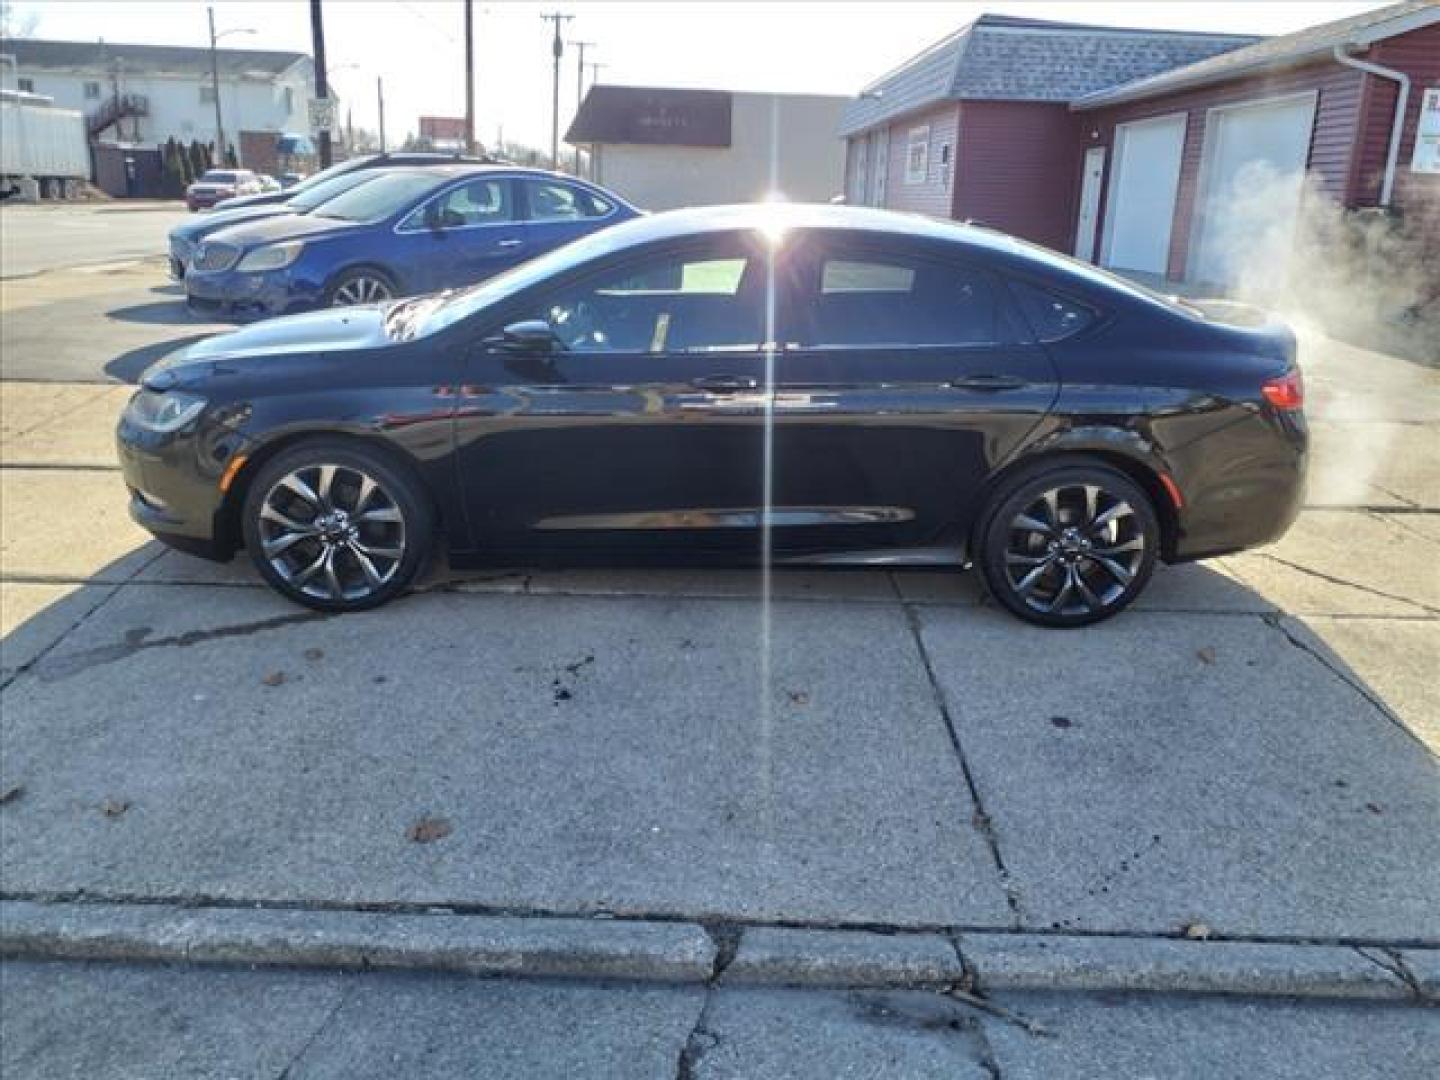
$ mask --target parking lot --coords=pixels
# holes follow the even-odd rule
[[[142,369],[174,347],[222,328],[190,318],[160,259],[168,211],[114,213],[126,226],[60,267],[10,263],[69,210],[3,210],[7,260],[0,309],[0,594],[3,598],[3,883],[7,901],[80,909],[96,904],[494,915],[919,935],[1045,935],[1331,944],[1427,958],[1440,943],[1440,572],[1440,369],[1323,338],[1306,338],[1315,456],[1308,507],[1288,537],[1267,550],[1163,570],[1133,610],[1098,627],[1065,633],[1026,627],[985,602],[970,575],[883,571],[775,572],[771,596],[750,570],[436,571],[419,593],[374,613],[333,619],[285,604],[242,561],[220,566],[163,550],[128,520],[111,439],[116,417]],[[725,1005],[743,1029],[747,1004]],[[154,234],[147,254],[130,227]]]

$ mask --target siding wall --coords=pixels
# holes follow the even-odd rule
[[[952,102],[943,106],[899,120],[890,126],[887,169],[886,206],[892,209],[916,212],[947,219],[952,213],[954,175],[959,148],[959,107]],[[906,156],[909,134],[912,129],[928,125],[930,130],[927,174],[924,183],[905,183]],[[948,143],[951,148],[949,165],[941,163],[941,146]]]
[[[952,216],[972,220],[1065,252],[1073,250],[1081,164],[1079,122],[1064,103],[965,101],[960,106],[960,138]]]
[[[1402,71],[1412,79],[1395,184],[1394,203],[1400,209],[1440,214],[1440,175],[1415,174],[1409,171],[1425,87],[1440,87],[1440,24],[1381,41],[1366,58],[1380,65]],[[1377,206],[1383,178],[1398,87],[1393,81],[1365,74],[1364,126],[1360,148],[1351,179],[1348,202],[1357,206]]]
[[[1081,127],[1081,147],[1104,145],[1112,151],[1115,124],[1185,111],[1188,118],[1168,265],[1168,277],[1183,279],[1189,254],[1208,110],[1217,106],[1253,102],[1303,92],[1317,91],[1318,98],[1308,166],[1312,176],[1330,196],[1343,201],[1350,188],[1352,156],[1361,116],[1361,73],[1329,60],[1264,77],[1251,78],[1077,114]],[[1104,228],[1111,162],[1107,159],[1107,175],[1102,197],[1100,228]],[[1077,164],[1071,188],[1079,186]],[[1099,131],[1098,139],[1088,137],[1091,130]]]

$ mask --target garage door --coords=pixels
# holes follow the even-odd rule
[[[1273,274],[1276,260],[1289,252],[1307,162],[1315,109],[1315,96],[1308,94],[1252,105],[1212,110],[1208,116],[1201,172],[1200,192],[1189,276],[1198,280],[1223,284],[1233,283],[1251,267],[1259,274]]]
[[[1185,113],[1117,126],[1102,248],[1103,266],[1161,274],[1166,273],[1185,131]]]

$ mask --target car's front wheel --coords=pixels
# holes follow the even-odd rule
[[[376,303],[392,299],[397,295],[397,288],[394,281],[382,271],[367,267],[362,267],[347,271],[338,276],[327,291],[327,305],[337,307]]]
[[[377,607],[406,590],[426,564],[432,546],[434,521],[430,503],[418,481],[384,454],[367,447],[344,442],[316,440],[285,451],[264,466],[249,487],[242,512],[244,536],[248,552],[263,578],[286,598],[319,610],[341,612]]]
[[[1029,622],[1050,627],[1070,627],[1095,623],[1119,612],[1140,594],[1152,573],[1161,537],[1156,513],[1145,491],[1117,469],[1088,463],[1058,464],[1022,475],[996,492],[981,519],[976,560],[990,594],[1010,611]]]

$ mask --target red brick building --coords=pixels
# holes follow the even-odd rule
[[[985,16],[863,91],[841,123],[848,142],[846,191],[849,200],[978,221],[1112,267],[1192,280],[1227,281],[1227,237],[1257,224],[1283,229],[1296,212],[1305,178],[1344,208],[1385,206],[1440,231],[1440,148],[1417,136],[1427,101],[1429,123],[1440,125],[1440,3],[1407,2],[1273,39],[1078,26]]]

